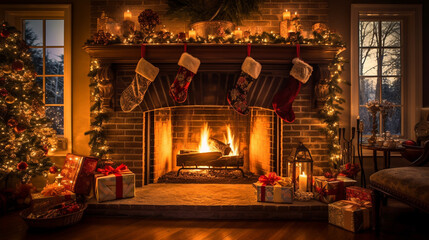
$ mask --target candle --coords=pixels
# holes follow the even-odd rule
[[[298,18],[298,13],[296,11],[294,14],[294,18]]]
[[[239,39],[243,38],[243,31],[238,28],[238,29],[234,31],[235,38]]]
[[[189,38],[197,39],[196,38],[196,31],[192,29],[189,31]]]
[[[300,176],[299,174],[299,189],[304,192],[307,192],[307,176],[304,171]]]
[[[309,36],[308,31],[301,31],[301,36],[304,38],[308,38],[308,34]]]
[[[285,20],[280,22],[280,35],[285,38],[289,37],[288,36],[289,26],[289,21],[287,20]]]
[[[124,20],[131,20],[132,16],[132,14],[128,9],[125,13],[124,11]]]
[[[282,18],[283,16],[283,20],[290,20],[291,16],[291,13],[286,9],[283,13]]]
[[[63,176],[62,177],[61,173],[59,173],[58,176],[54,177],[56,178],[56,183],[57,181],[58,185],[61,185],[61,183]]]

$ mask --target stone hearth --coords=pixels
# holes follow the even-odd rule
[[[135,198],[124,199],[100,203],[96,203],[94,199],[89,204],[87,213],[97,215],[137,216],[169,218],[177,218],[182,219],[186,218],[201,219],[271,219],[304,220],[308,221],[315,220],[327,220],[328,216],[327,205],[318,201],[314,200],[307,202],[300,202],[296,201],[292,204],[283,204],[265,203],[257,202],[254,188],[249,184],[159,184],[151,184],[142,188],[137,188]]]

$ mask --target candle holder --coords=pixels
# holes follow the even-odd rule
[[[306,189],[299,189],[304,192],[311,191],[313,190],[312,182],[313,176],[313,160],[310,152],[308,148],[304,146],[304,145],[301,141],[299,145],[295,151],[295,155],[292,162],[292,181],[294,184],[294,189],[296,192],[298,183],[300,187]],[[300,180],[298,176],[302,176]],[[305,183],[301,183],[304,179]],[[299,171],[297,174],[297,170]]]

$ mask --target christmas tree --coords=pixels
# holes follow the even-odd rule
[[[23,183],[30,180],[32,176],[39,175],[47,172],[47,171],[52,164],[47,156],[48,150],[55,149],[56,141],[56,132],[51,128],[51,124],[45,115],[45,109],[43,99],[43,91],[35,82],[36,75],[27,45],[22,39],[20,32],[4,23],[0,27],[0,179],[6,179],[11,175],[15,175],[19,177]]]

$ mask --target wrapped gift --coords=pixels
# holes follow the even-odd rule
[[[31,195],[32,197],[32,207],[35,208],[44,208],[49,206],[53,206],[72,199],[76,199],[76,195],[75,194],[70,192],[69,194],[58,195],[54,196],[46,196],[41,193],[35,193]]]
[[[97,158],[88,157],[80,156],[72,154],[67,154],[65,162],[61,172],[61,174],[63,177],[61,184],[65,186],[69,190],[77,194],[81,194],[88,195],[91,189],[91,181],[93,180],[93,176],[98,160]]]
[[[328,178],[322,176],[314,177],[314,197],[320,201],[326,203],[330,203],[341,200],[344,200],[346,196],[345,191],[346,187],[355,185],[356,181],[352,179],[346,177]]]
[[[356,232],[371,228],[371,211],[370,202],[360,202],[345,200],[341,200],[334,203],[328,204],[329,219],[329,223],[340,227],[349,231]]]
[[[96,198],[98,202],[102,202],[112,200],[126,198],[130,198],[135,196],[135,174],[128,170],[129,169],[123,164],[117,168],[113,168],[110,166],[106,166],[105,169],[99,169],[98,171],[99,173],[95,175],[95,192]]]
[[[262,202],[287,203],[293,203],[293,187],[291,183],[290,179],[278,177],[275,173],[270,173],[266,176],[264,175],[259,178],[257,182],[252,185],[256,188],[257,201]]]
[[[368,189],[356,186],[351,186],[346,188],[346,198],[347,200],[358,199],[362,201],[367,201],[372,203],[372,195],[373,191],[370,189]]]

